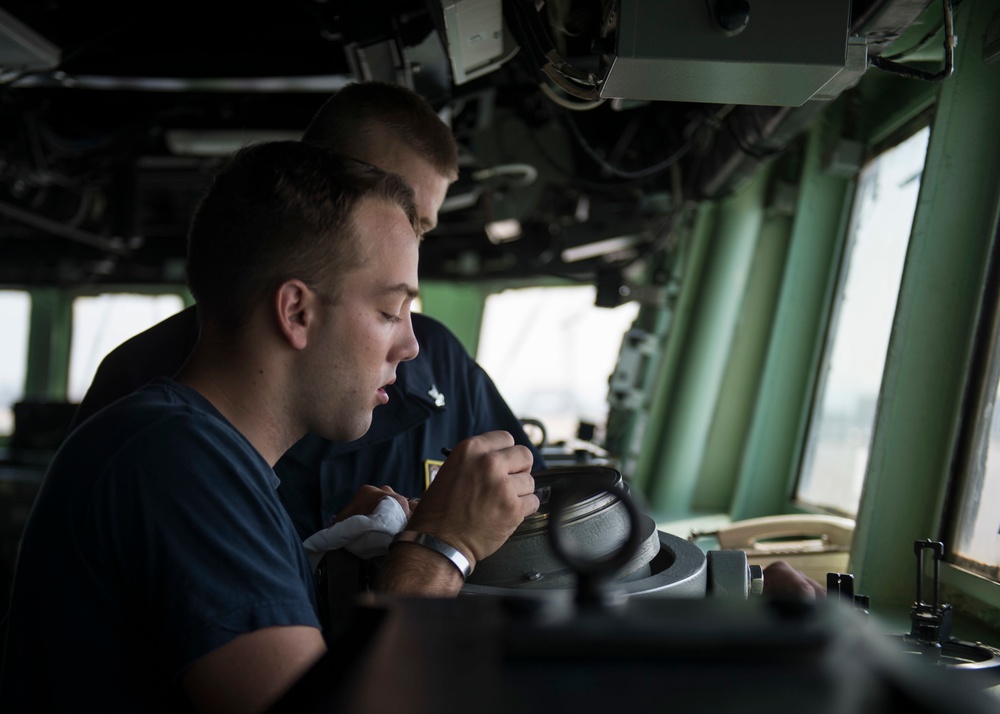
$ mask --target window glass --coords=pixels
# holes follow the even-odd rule
[[[997,376],[1000,371],[1000,338],[994,337],[991,377],[993,386],[986,403],[980,410],[975,453],[980,457],[974,460],[964,486],[964,491],[959,502],[959,510],[953,542],[955,546],[952,555],[960,564],[994,580],[1000,582],[1000,419],[994,418],[1000,389],[997,385]]]
[[[122,342],[184,308],[182,298],[177,294],[147,295],[117,293],[75,298],[73,304],[73,326],[70,356],[69,380],[67,394],[70,401],[78,402],[83,398],[103,357]]]
[[[476,359],[492,378],[515,414],[520,417],[537,419],[545,425],[548,443],[574,439],[580,420],[596,424],[598,435],[602,434],[607,415],[608,380],[614,369],[624,333],[629,329],[638,312],[638,303],[628,303],[612,309],[595,306],[596,290],[593,286],[569,286],[510,290],[487,297]]]
[[[13,432],[13,414],[12,405],[23,397],[26,377],[30,311],[30,297],[26,291],[0,291],[0,332],[3,336],[4,345],[0,352],[0,436],[10,436]]]
[[[824,362],[824,370],[810,427],[796,497],[802,502],[855,517],[861,495],[877,401],[930,130],[926,128],[877,157],[865,167],[859,178],[848,250],[841,279],[837,305]]]

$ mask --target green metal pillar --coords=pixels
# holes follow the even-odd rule
[[[779,205],[769,205],[762,227],[739,320],[733,340],[716,410],[707,440],[703,465],[694,496],[693,509],[699,512],[726,513],[730,510],[735,483],[739,472],[742,453],[749,431],[767,351],[767,347],[791,236],[792,216]],[[772,186],[779,188],[789,185],[772,178]]]
[[[925,173],[934,180],[922,183],[891,336],[852,555],[852,569],[863,592],[871,596],[873,604],[901,604],[912,600],[915,569],[913,541],[939,535],[944,500],[955,447],[985,273],[1000,208],[1000,62],[983,63],[984,34],[1000,8],[998,0],[971,0],[962,4],[955,22],[958,38],[954,75],[942,83],[928,148]]]
[[[692,513],[695,492],[703,467],[716,408],[720,400],[728,358],[739,321],[746,287],[757,246],[764,214],[764,200],[770,169],[768,165],[741,192],[720,202],[715,228],[710,239],[708,261],[691,330],[684,335],[673,334],[672,340],[684,339],[683,359],[679,366],[670,412],[662,434],[646,433],[646,439],[659,438],[665,444],[652,490],[652,506],[660,517],[683,517]]]
[[[24,399],[49,400],[65,400],[67,394],[70,346],[72,327],[72,298],[63,290],[52,288],[38,288],[30,291],[31,309],[29,328],[28,362],[25,383]]]
[[[638,378],[638,405],[609,409],[607,437],[609,451],[619,457],[624,476],[648,498],[657,477],[661,453],[661,440],[654,438],[646,443],[646,433],[662,434],[669,414],[676,368],[682,354],[683,338],[673,339],[675,334],[685,335],[689,331],[698,291],[697,287],[704,267],[715,219],[715,204],[704,202],[698,206],[690,221],[680,221],[677,248],[664,255],[661,263],[646,269],[649,274],[662,270],[670,275],[664,288],[666,293],[663,305],[641,307],[633,327],[651,336],[656,346]]]
[[[844,229],[848,213],[848,193],[852,180],[825,170],[823,158],[828,148],[837,141],[840,133],[840,115],[829,111],[810,129],[801,184],[782,284],[769,341],[766,365],[763,372],[730,513],[733,520],[788,512],[790,495],[815,386],[815,375],[822,351],[831,298],[842,253]]]
[[[669,258],[669,263],[658,267],[670,272],[670,290],[665,308],[642,307],[636,321],[636,328],[653,334],[659,345],[656,358],[650,362],[641,378],[642,391],[645,398],[640,407],[629,414],[626,437],[620,440],[626,445],[622,458],[624,474],[649,498],[660,475],[659,465],[662,459],[662,440],[657,435],[664,434],[670,414],[678,366],[684,353],[684,338],[692,328],[700,282],[709,252],[717,211],[714,203],[704,202],[698,208],[690,227],[685,228],[677,249]],[[613,420],[609,414],[609,435]],[[651,435],[647,444],[647,433]]]

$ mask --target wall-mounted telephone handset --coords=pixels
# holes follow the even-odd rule
[[[794,552],[824,552],[849,550],[854,530],[854,521],[848,518],[826,515],[793,514],[749,519],[732,523],[715,534],[722,549],[739,549],[748,551],[789,553]]]
[[[738,521],[712,532],[692,533],[691,540],[710,536],[717,539],[719,550],[745,550],[749,563],[765,566],[777,560],[786,560],[797,569],[820,583],[826,582],[827,572],[847,572],[850,547],[855,522],[847,518],[825,515],[794,514],[757,518]]]

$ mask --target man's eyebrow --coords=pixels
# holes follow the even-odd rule
[[[406,283],[398,283],[394,285],[386,285],[382,287],[381,292],[389,294],[394,293],[402,293],[411,299],[416,299],[419,295],[419,290],[416,288]]]

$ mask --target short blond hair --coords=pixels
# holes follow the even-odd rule
[[[302,137],[303,141],[327,147],[344,154],[358,158],[369,155],[373,135],[379,126],[389,131],[433,166],[443,176],[453,182],[458,176],[458,147],[451,130],[423,97],[406,87],[380,82],[362,82],[348,85],[329,98],[315,114]]]

